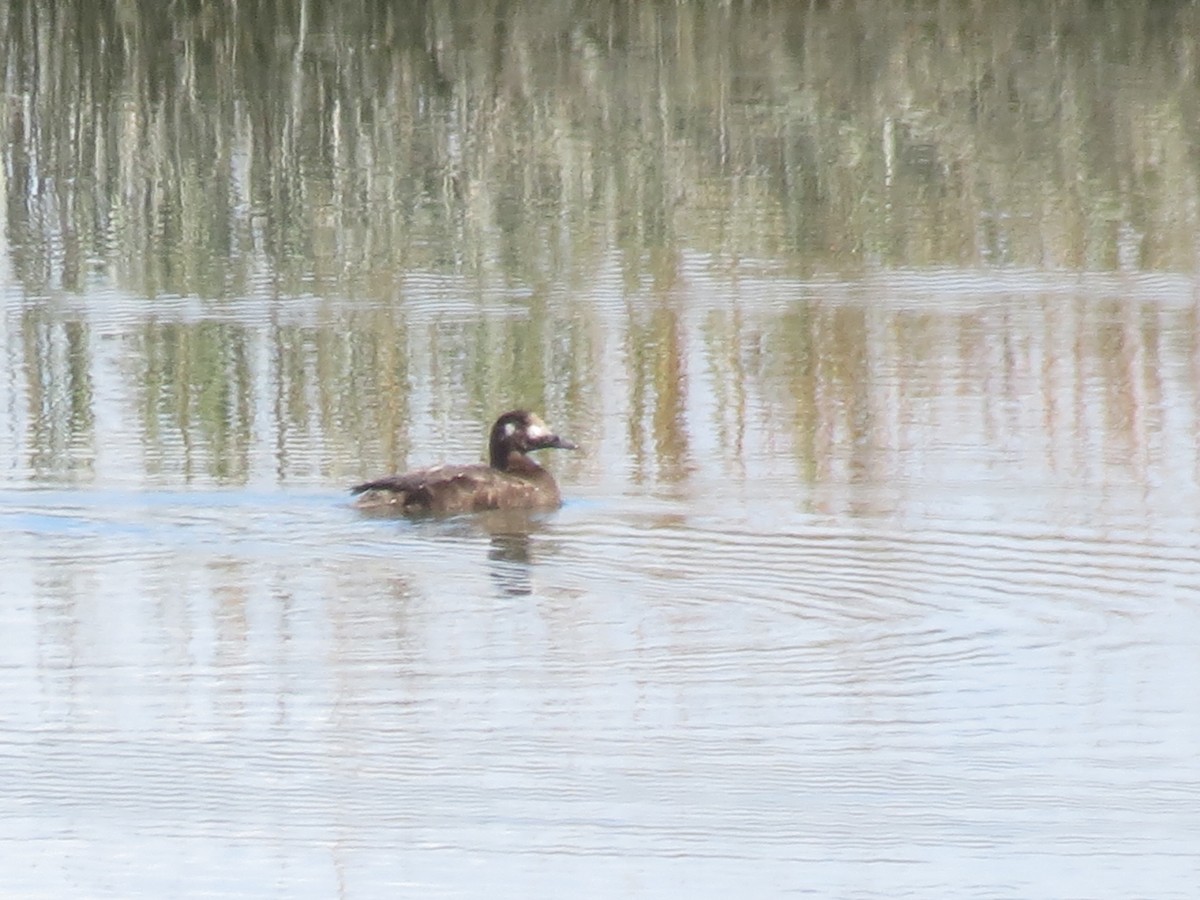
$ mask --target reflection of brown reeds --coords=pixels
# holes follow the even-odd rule
[[[689,446],[686,404],[689,385],[686,363],[688,336],[683,328],[680,306],[684,301],[678,298],[656,297],[650,310],[630,308],[624,362],[629,374],[629,438],[635,466],[634,474],[638,481],[651,478],[667,482],[681,482],[688,474]]]

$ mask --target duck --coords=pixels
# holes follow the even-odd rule
[[[449,515],[499,509],[555,509],[561,505],[561,494],[553,476],[527,455],[533,451],[552,448],[574,450],[579,446],[553,432],[539,416],[525,409],[513,409],[498,416],[490,431],[488,463],[460,465],[439,465],[388,476],[353,486],[350,490],[359,509],[396,512],[406,515],[434,514]]]

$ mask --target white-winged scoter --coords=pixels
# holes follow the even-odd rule
[[[490,431],[488,464],[458,465],[439,465],[390,476],[356,485],[350,491],[359,498],[354,503],[361,509],[390,510],[406,514],[452,514],[497,509],[546,509],[561,506],[561,495],[553,476],[527,456],[529,452],[548,448],[577,449],[575,444],[554,434],[537,415],[525,410],[512,410],[500,416]]]

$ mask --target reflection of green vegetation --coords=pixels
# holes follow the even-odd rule
[[[549,0],[503,4],[205,2],[109,4],[0,0],[7,244],[14,274],[31,296],[112,284],[135,297],[200,296],[217,309],[248,296],[277,313],[296,295],[337,301],[303,326],[281,324],[274,314],[255,323],[146,325],[143,412],[149,445],[184,458],[150,462],[235,479],[246,477],[254,429],[271,428],[281,474],[295,470],[294,451],[327,441],[330,455],[404,462],[414,387],[429,389],[459,416],[484,421],[510,401],[587,418],[593,413],[605,334],[584,300],[597,270],[616,264],[632,299],[619,338],[629,372],[630,437],[638,473],[679,480],[688,470],[689,341],[703,340],[725,446],[738,446],[749,383],[761,376],[781,388],[806,475],[819,477],[821,416],[842,415],[860,450],[871,427],[867,334],[860,314],[796,303],[766,323],[716,312],[698,336],[687,333],[687,297],[674,288],[686,253],[721,260],[768,259],[790,273],[990,263],[1040,267],[1192,269],[1197,221],[1195,154],[1200,93],[1187,61],[1197,57],[1200,14],[1195,4],[1058,2],[1047,4],[563,4]],[[27,354],[33,406],[50,383],[69,383],[71,440],[90,432],[86,325],[79,325],[66,374]],[[413,272],[452,275],[477,315],[413,318],[414,291],[402,286]],[[42,432],[35,446],[62,442]]]
[[[27,394],[31,455],[28,467],[37,475],[62,474],[63,469],[89,467],[94,456],[94,416],[92,410],[93,386],[86,345],[88,334],[78,322],[55,323],[39,309],[25,313],[22,324],[24,367],[28,384]]]
[[[150,474],[159,474],[163,468],[163,457],[177,447],[181,456],[178,468],[187,479],[202,471],[222,481],[243,479],[248,469],[248,444],[252,414],[249,405],[252,391],[245,330],[222,324],[207,322],[188,326],[172,324],[145,326],[143,345],[145,371],[143,376],[148,457],[146,467]]]
[[[321,293],[375,293],[391,271],[447,269],[541,284],[616,242],[634,253],[661,246],[794,259],[808,267],[844,268],[855,260],[911,264],[1005,263],[1115,266],[1120,221],[1144,236],[1141,262],[1154,267],[1191,266],[1193,252],[1182,225],[1191,221],[1199,89],[1182,61],[1196,56],[1200,17],[1195,6],[1156,3],[940,6],[921,12],[895,5],[584,5],[532,2],[449,10],[434,4],[175,4],[9,3],[0,4],[10,114],[0,122],[11,168],[9,219],[18,270],[31,286],[54,270],[37,257],[57,253],[65,285],[79,284],[79,268],[103,259],[134,292],[224,295],[245,290],[249,275],[267,261],[285,291],[302,284]],[[47,239],[52,228],[69,236],[69,254]]]
[[[340,325],[283,326],[262,332],[235,324],[146,325],[141,349],[146,363],[142,383],[149,471],[235,480],[247,477],[256,429],[273,451],[281,480],[326,464],[328,458],[374,461],[375,466],[401,467],[414,443],[428,442],[431,434],[422,410],[412,408],[410,398],[414,376],[432,381],[425,386],[463,418],[487,422],[501,403],[524,403],[539,409],[573,406],[583,393],[578,374],[590,354],[588,334],[580,321],[550,315],[507,318],[486,325],[476,321],[438,323],[427,330],[409,329],[391,309],[354,312]],[[265,385],[271,394],[269,408],[254,409]],[[253,372],[250,360],[262,351],[264,371]],[[423,370],[414,374],[412,352],[418,351]],[[462,385],[483,385],[481,391],[463,395]],[[556,336],[543,338],[541,332],[552,327]]]

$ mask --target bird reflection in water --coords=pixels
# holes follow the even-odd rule
[[[532,572],[535,561],[533,537],[544,528],[545,515],[523,510],[489,511],[475,517],[476,524],[491,538],[488,553],[490,575],[500,595],[506,597],[522,597],[532,595]]]
[[[431,537],[440,536],[471,539],[483,536],[488,538],[489,573],[501,597],[524,597],[533,593],[532,574],[538,553],[544,553],[551,544],[536,537],[547,530],[547,521],[554,513],[532,510],[493,510],[445,519],[437,516],[413,516],[386,508],[357,510],[361,514],[372,518],[395,519],[427,531]]]

